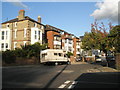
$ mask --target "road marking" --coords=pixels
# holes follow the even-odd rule
[[[64,82],[65,83],[61,85],[57,88],[65,88],[63,87],[67,86],[67,83],[68,85],[71,81],[68,80]]]
[[[73,81],[72,84],[77,84],[79,82],[77,81]]]
[[[96,69],[91,69],[87,70],[87,72],[102,72],[100,70]]]
[[[73,89],[78,82],[79,81],[73,81],[72,84],[67,88],[69,89]]]
[[[57,88],[63,88],[67,85],[63,84],[62,85]]]
[[[71,73],[75,71],[72,70],[65,70],[61,73]],[[56,72],[62,72],[60,70]]]
[[[76,85],[71,85],[67,88],[69,89],[73,89],[75,86]]]
[[[71,82],[72,81],[68,81],[68,80],[64,83],[67,84]]]
[[[66,88],[71,89],[75,87],[75,85],[79,82],[77,81],[70,81],[68,80],[64,82],[65,83],[61,85],[57,88]]]

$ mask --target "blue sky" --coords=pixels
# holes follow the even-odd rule
[[[25,9],[25,15],[30,17],[34,19],[35,20],[37,20],[37,17],[40,15],[42,19],[42,23],[44,24],[48,24],[64,30],[77,36],[85,35],[84,34],[85,32],[90,31],[90,24],[94,22],[94,18],[91,16],[90,16],[96,8],[95,4],[97,3],[95,2],[63,2],[22,2],[29,8]],[[8,20],[16,18],[18,15],[19,10],[23,9],[25,8],[19,7],[11,3],[5,2],[3,2],[2,5],[2,22],[6,21],[8,17]],[[108,23],[107,19],[106,21],[104,20],[105,23]]]

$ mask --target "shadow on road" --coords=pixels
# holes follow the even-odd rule
[[[75,85],[74,89],[75,88],[120,88],[120,72],[99,72],[95,73],[84,73],[78,77],[75,81],[79,82]]]
[[[57,74],[48,82],[44,88],[49,88],[49,87],[55,80],[66,68],[68,65],[67,65]]]
[[[114,60],[112,60],[108,62],[108,67],[116,69],[115,65],[116,65],[116,62]],[[89,64],[95,64],[95,65],[107,66],[107,62],[100,62],[99,60],[98,62],[94,62]],[[89,62],[88,63],[89,63]]]

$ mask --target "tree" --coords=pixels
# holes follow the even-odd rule
[[[73,53],[69,52],[68,51],[66,55],[68,56],[69,59],[71,55],[72,57],[73,55]]]
[[[94,24],[91,24],[91,32],[87,33],[89,32],[85,33],[84,37],[82,41],[82,48],[86,50],[96,49],[100,49],[99,50],[104,52],[106,56],[106,61],[107,59],[107,52],[111,49],[110,42],[108,37],[109,33],[108,34],[107,29],[103,23],[102,21],[102,23],[98,25],[97,21],[95,21]],[[109,31],[112,27],[112,26],[109,22]]]
[[[120,53],[120,25],[117,25],[111,29],[108,37],[109,37],[111,47],[113,47],[112,50],[117,53]]]
[[[8,64],[15,63],[16,57],[16,55],[15,55],[13,50],[9,51],[11,50],[6,50],[8,51],[3,51],[2,54],[2,59],[4,62]]]
[[[43,44],[42,46],[39,42],[37,42],[31,45],[20,46],[22,47],[22,50],[24,50],[25,54],[27,58],[34,57],[39,58],[40,56],[40,51],[46,49],[47,48],[47,44]],[[26,55],[26,54],[27,54],[28,55]]]

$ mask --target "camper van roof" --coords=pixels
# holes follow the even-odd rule
[[[61,49],[47,49],[40,52],[43,53],[47,53],[48,51],[53,52],[62,52],[63,54],[63,50]]]

